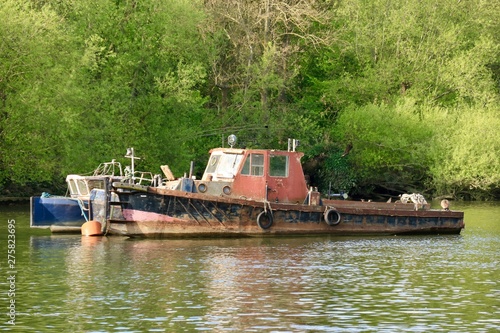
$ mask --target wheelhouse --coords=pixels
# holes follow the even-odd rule
[[[297,152],[270,150],[251,150],[227,148],[217,148],[210,151],[210,157],[201,181],[197,181],[197,191],[203,193],[259,200],[266,200],[275,202],[296,203],[302,203],[307,196],[308,192],[300,160],[304,154]]]

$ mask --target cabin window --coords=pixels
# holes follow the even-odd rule
[[[89,180],[88,183],[88,188],[89,190],[96,189],[104,189],[104,181],[102,180]]]
[[[209,161],[206,171],[206,173],[215,173],[218,163],[221,157],[221,155],[212,155]]]
[[[269,172],[270,176],[279,177],[288,177],[288,156],[282,155],[271,155],[270,158],[270,165]]]
[[[227,178],[233,178],[236,173],[238,167],[243,156],[238,154],[224,154],[221,159],[219,163],[219,165],[217,169],[217,175],[218,177]]]
[[[89,193],[87,185],[85,181],[80,179],[76,181],[77,183],[78,188],[80,195],[88,195]]]
[[[237,171],[240,165],[243,156],[242,154],[224,153],[214,153],[210,158],[204,175],[209,175],[213,177],[220,178],[233,178]]]
[[[70,193],[72,197],[84,195],[83,196],[90,194],[86,183],[84,179],[70,179],[68,181]]]
[[[75,181],[71,179],[68,182],[70,190],[70,194],[73,195],[79,195],[78,188]]]
[[[262,154],[251,154],[249,155],[248,155],[241,172],[241,174],[246,175],[262,176],[264,172],[264,155]]]

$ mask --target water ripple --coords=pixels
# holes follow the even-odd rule
[[[45,237],[34,236],[24,243],[20,242],[18,262],[22,272],[18,277],[16,299],[19,304],[16,329],[27,332],[63,331],[94,332],[182,332],[203,331],[226,332],[490,332],[500,331],[500,264],[500,232],[496,228],[498,218],[492,225],[474,224],[461,236],[373,237],[323,237],[211,240],[130,240],[118,237],[89,239],[78,236]],[[12,328],[0,322],[0,330],[8,331]],[[6,302],[6,293],[1,293],[0,302]],[[0,282],[0,288],[6,288],[6,282]]]

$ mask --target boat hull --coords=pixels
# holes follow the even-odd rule
[[[336,200],[329,201],[320,206],[297,204],[264,203],[250,200],[219,197],[210,197],[203,194],[154,189],[143,192],[118,193],[122,209],[123,218],[109,220],[108,233],[132,236],[155,237],[225,237],[326,234],[341,235],[386,235],[409,234],[459,234],[464,227],[463,212],[432,210],[414,210],[414,205],[370,203]]]
[[[55,228],[56,231],[59,226],[65,230],[68,228],[77,228],[86,222],[85,216],[83,214],[82,209],[78,201],[72,198],[55,196],[45,197],[34,196],[30,198],[30,226],[36,228]]]

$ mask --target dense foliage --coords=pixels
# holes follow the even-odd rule
[[[394,194],[418,191],[429,195],[471,199],[500,198],[500,7],[488,0],[455,1],[323,0],[316,1],[160,0],[3,0],[0,11],[0,192],[17,184],[60,184],[66,174],[92,171],[100,162],[123,157],[126,147],[134,147],[140,158],[138,169],[159,172],[160,164],[169,164],[176,175],[186,172],[192,159],[201,174],[210,147],[221,145],[221,139],[234,132],[245,146],[286,148],[287,137],[300,138],[307,165],[315,167],[314,183],[323,190],[348,191],[353,195]]]

